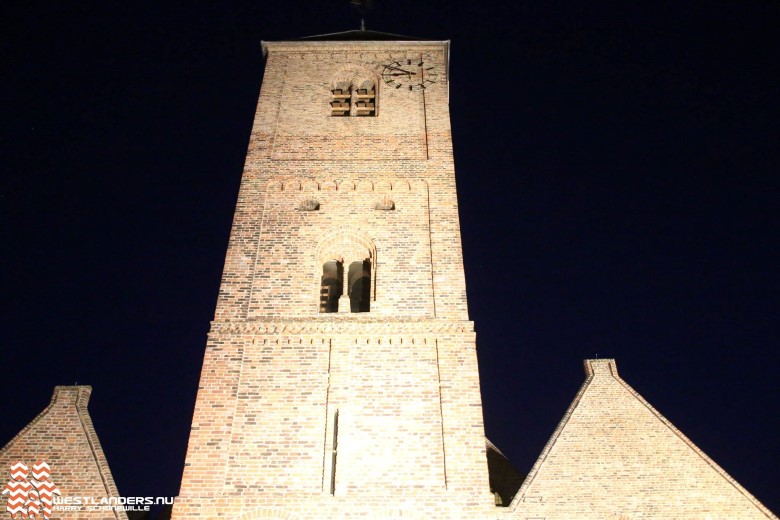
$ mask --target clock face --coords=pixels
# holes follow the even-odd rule
[[[424,55],[416,58],[407,58],[385,64],[382,76],[386,84],[393,88],[412,91],[413,90],[425,90],[438,82],[438,73],[436,67],[431,60]]]

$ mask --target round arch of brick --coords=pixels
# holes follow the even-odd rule
[[[331,90],[335,88],[347,89],[351,86],[355,88],[367,88],[372,89],[379,84],[379,76],[374,72],[365,67],[353,66],[340,67],[333,75],[330,85]]]
[[[296,518],[290,513],[281,510],[271,509],[258,509],[247,513],[245,513],[236,520],[246,520],[269,519],[278,519],[293,520]]]
[[[316,256],[319,264],[339,258],[349,262],[367,259],[371,261],[373,271],[376,267],[377,248],[374,239],[364,231],[356,227],[350,226],[340,226],[328,232],[317,244]]]
[[[316,250],[317,265],[314,279],[319,280],[322,273],[322,265],[328,261],[337,260],[343,261],[346,266],[355,261],[369,260],[371,268],[371,299],[376,300],[377,249],[375,241],[368,233],[356,227],[345,225],[331,230],[319,240]]]
[[[351,65],[340,68],[331,76],[330,91],[340,90],[343,92],[354,92],[361,89],[374,92],[372,99],[374,114],[375,116],[378,112],[380,100],[378,95],[380,78],[378,74],[364,67],[356,65]],[[351,103],[353,107],[352,115],[355,115],[354,108],[356,99],[352,96]],[[331,105],[323,106],[330,113]]]

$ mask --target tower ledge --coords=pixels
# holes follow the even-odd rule
[[[387,317],[381,318],[352,314],[341,316],[336,313],[306,318],[266,319],[259,319],[244,321],[212,321],[210,334],[228,334],[233,333],[250,334],[352,334],[369,332],[373,333],[396,334],[473,333],[475,324],[471,321],[466,321],[447,319],[428,319]]]

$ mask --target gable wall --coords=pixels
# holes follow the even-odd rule
[[[768,511],[656,411],[617,375],[614,360],[587,360],[586,365],[589,377],[522,487],[513,505],[521,518],[658,518],[759,519],[774,518]]]
[[[40,460],[47,462],[51,469],[51,479],[60,491],[62,497],[91,497],[97,500],[107,497],[117,497],[118,493],[87,410],[87,405],[91,392],[91,386],[57,386],[54,391],[50,405],[29,424],[0,451],[0,463],[6,482],[9,478],[8,470],[12,464],[22,460],[32,471],[33,464]],[[125,512],[85,511],[56,511],[54,518],[87,520],[112,518],[127,519]],[[2,495],[4,503],[7,495]]]

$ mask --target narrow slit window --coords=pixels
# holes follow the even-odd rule
[[[333,426],[332,445],[331,457],[330,494],[335,495],[336,473],[337,456],[338,444],[338,427],[339,413],[337,409],[334,414]]]

